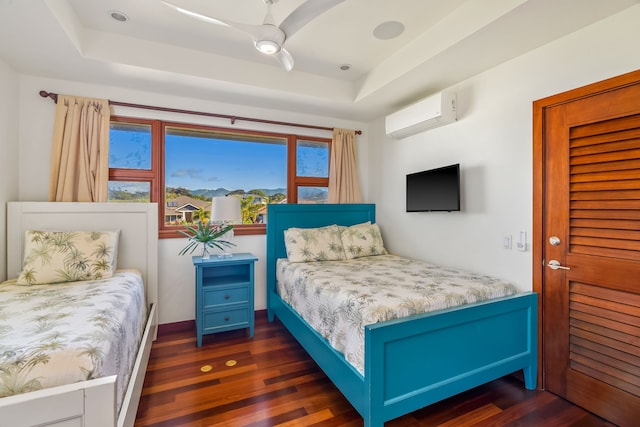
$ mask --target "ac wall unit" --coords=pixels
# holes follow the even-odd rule
[[[385,124],[386,130],[386,134],[394,138],[402,138],[453,122],[457,120],[456,107],[456,94],[449,92],[441,92],[411,105],[396,112],[386,117]]]

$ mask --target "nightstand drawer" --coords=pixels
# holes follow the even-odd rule
[[[249,291],[248,285],[243,287],[211,290],[209,289],[204,289],[203,308],[208,308],[227,304],[248,303]]]
[[[204,331],[208,332],[217,329],[230,328],[234,328],[245,323],[249,327],[249,311],[247,307],[239,308],[239,309],[214,312],[205,312],[203,316],[204,327]]]

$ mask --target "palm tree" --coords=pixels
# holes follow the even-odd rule
[[[249,195],[242,199],[241,200],[242,223],[253,223],[255,222],[260,209],[262,205],[258,203],[254,203],[254,199],[255,199],[253,195]]]
[[[204,223],[208,222],[210,218],[210,211],[200,207],[197,211],[193,213],[193,221],[195,222],[200,221]]]

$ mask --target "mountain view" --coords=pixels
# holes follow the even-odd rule
[[[149,187],[147,183],[124,182],[115,182],[113,181],[109,183],[109,189],[108,200],[113,201],[148,202],[150,200],[149,193]],[[171,199],[173,194],[187,195],[201,199],[210,199],[214,197],[219,197],[234,193],[239,193],[243,190],[230,190],[225,188],[207,189],[197,189],[193,190],[180,187],[176,188],[170,187],[166,187],[166,199]],[[327,189],[314,187],[301,187],[299,195],[300,202],[312,203],[323,202],[327,201]],[[286,194],[286,188],[275,188],[273,189],[256,189],[247,191],[246,193],[255,191],[262,192],[267,196],[271,197],[277,194]]]

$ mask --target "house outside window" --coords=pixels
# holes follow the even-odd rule
[[[180,237],[176,230],[200,219],[209,220],[212,198],[222,196],[236,197],[240,199],[243,224],[235,227],[236,234],[264,234],[267,217],[267,205],[271,203],[326,203],[328,198],[328,184],[330,139],[286,134],[221,128],[190,124],[118,117],[112,117],[111,125],[109,202],[158,202],[161,207],[160,220],[160,237]]]

